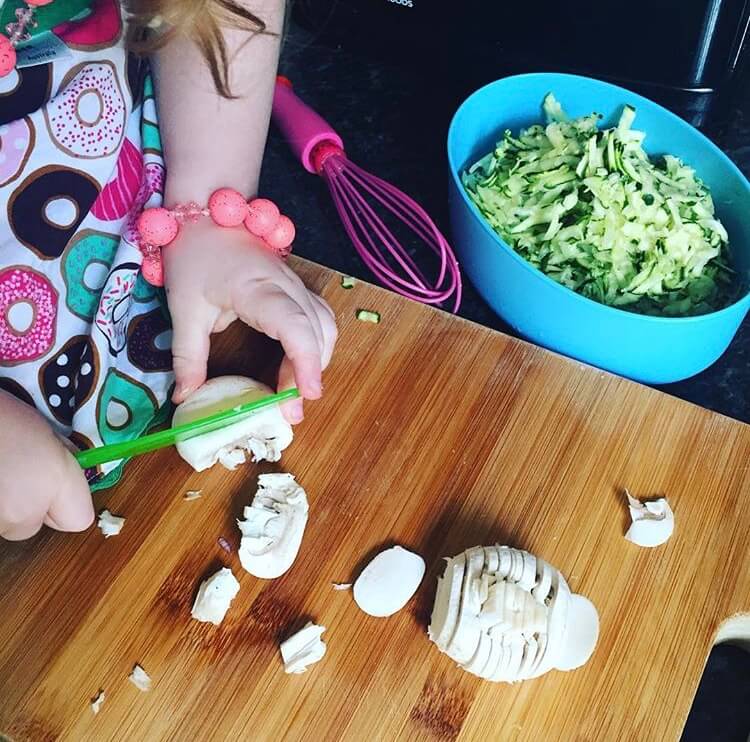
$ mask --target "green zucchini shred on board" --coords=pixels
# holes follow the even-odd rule
[[[359,309],[356,313],[357,320],[378,324],[381,319],[380,313],[372,310]]]
[[[342,276],[341,281],[341,287],[345,289],[352,289],[355,284],[355,279],[350,276]]]
[[[640,313],[670,316],[699,315],[720,309],[738,298],[735,275],[730,265],[727,232],[714,213],[714,205],[708,188],[690,167],[671,155],[651,160],[642,147],[645,134],[632,128],[636,110],[626,104],[616,126],[601,130],[597,113],[571,120],[551,93],[542,102],[547,125],[533,125],[514,136],[508,129],[495,149],[462,173],[463,187],[491,227],[521,256],[557,282],[595,301]]]

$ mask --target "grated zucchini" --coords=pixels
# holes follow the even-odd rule
[[[571,120],[550,93],[542,103],[547,125],[533,125],[515,136],[508,130],[495,148],[461,175],[465,189],[488,223],[515,251],[554,280],[596,301],[642,313],[675,316],[695,315],[714,311],[734,301],[736,288],[729,258],[727,232],[716,216],[710,192],[691,168],[669,154],[655,162],[643,150],[644,133],[631,128],[637,111],[626,104],[616,127],[601,130],[597,113]]]

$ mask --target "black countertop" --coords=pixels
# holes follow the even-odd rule
[[[280,71],[294,82],[295,91],[337,129],[353,162],[393,183],[419,202],[433,218],[438,226],[448,235],[446,136],[452,106],[445,103],[439,75],[427,75],[415,69],[373,61],[355,52],[327,45],[292,22],[283,47]],[[347,274],[373,281],[342,228],[325,183],[302,168],[276,130],[271,130],[261,181],[261,194],[276,200],[298,225],[295,253]],[[750,731],[750,656],[732,647],[718,647],[712,654],[683,741],[747,742]],[[750,314],[726,353],[715,365],[690,380],[660,387],[665,392],[745,422],[750,422]],[[735,103],[729,124],[719,143],[746,175],[750,176],[750,88]],[[487,326],[510,332],[466,281],[460,315]]]

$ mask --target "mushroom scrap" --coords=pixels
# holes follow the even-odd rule
[[[651,548],[665,543],[671,536],[674,530],[674,515],[669,504],[664,497],[653,501],[643,502],[633,497],[625,490],[632,524],[625,535],[626,539],[639,546]]]
[[[589,659],[597,642],[599,627],[598,614],[593,604],[581,595],[573,594],[561,573],[543,560],[524,551],[504,546],[480,546],[448,559],[444,575],[438,579],[437,592],[428,633],[433,642],[467,671],[491,681],[513,682],[536,677],[552,669],[570,670],[581,666]]]
[[[284,666],[285,674],[300,674],[306,672],[307,667],[321,660],[326,651],[326,644],[322,641],[321,636],[325,631],[325,627],[308,622],[303,628],[280,644],[280,649]]]
[[[192,618],[202,622],[208,622],[218,625],[223,621],[232,601],[239,591],[240,585],[230,569],[225,567],[221,569],[203,582],[199,589],[191,611]]]

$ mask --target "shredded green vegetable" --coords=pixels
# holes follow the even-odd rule
[[[355,284],[355,279],[350,276],[342,276],[341,281],[341,287],[348,290],[353,288]]]
[[[508,130],[495,149],[462,174],[466,191],[494,230],[519,254],[554,280],[596,301],[642,313],[675,316],[703,314],[725,306],[735,299],[734,273],[729,265],[727,232],[715,215],[711,194],[692,169],[670,154],[652,162],[641,146],[646,134],[631,128],[636,110],[625,105],[617,126],[600,130],[598,113],[570,120],[550,93],[542,103],[548,124],[531,126],[516,137]]]

